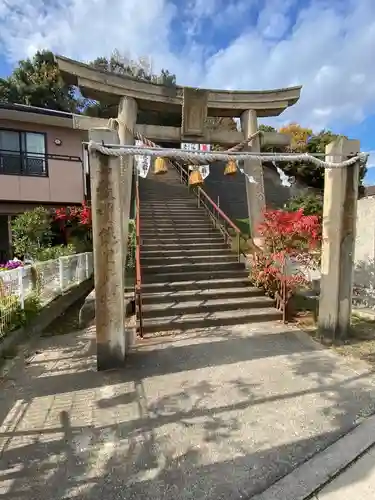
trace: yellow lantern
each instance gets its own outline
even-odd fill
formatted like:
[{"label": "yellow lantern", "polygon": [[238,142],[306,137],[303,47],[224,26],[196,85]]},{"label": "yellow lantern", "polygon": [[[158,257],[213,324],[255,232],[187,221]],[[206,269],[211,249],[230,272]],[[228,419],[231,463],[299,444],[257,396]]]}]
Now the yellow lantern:
[{"label": "yellow lantern", "polygon": [[200,169],[193,169],[189,177],[189,185],[195,186],[202,185],[203,183],[203,179],[200,171],[198,170]]},{"label": "yellow lantern", "polygon": [[165,159],[161,157],[157,157],[155,160],[154,167],[154,174],[156,174],[157,175],[166,173],[168,171],[167,164]]},{"label": "yellow lantern", "polygon": [[232,175],[236,174],[237,170],[236,160],[229,160],[225,167],[224,174],[225,175]]}]

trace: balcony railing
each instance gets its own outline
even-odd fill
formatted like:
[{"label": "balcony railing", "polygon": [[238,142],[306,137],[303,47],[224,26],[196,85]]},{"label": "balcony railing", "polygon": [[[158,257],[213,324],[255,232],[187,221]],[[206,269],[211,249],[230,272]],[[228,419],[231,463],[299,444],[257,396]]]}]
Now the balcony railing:
[{"label": "balcony railing", "polygon": [[7,175],[47,177],[48,175],[48,160],[57,160],[83,163],[80,157],[68,155],[46,154],[45,155],[5,150],[0,150],[0,174]]},{"label": "balcony railing", "polygon": [[8,175],[31,176],[43,177],[48,176],[47,161],[47,155],[41,155],[19,152],[0,150],[0,174]]}]

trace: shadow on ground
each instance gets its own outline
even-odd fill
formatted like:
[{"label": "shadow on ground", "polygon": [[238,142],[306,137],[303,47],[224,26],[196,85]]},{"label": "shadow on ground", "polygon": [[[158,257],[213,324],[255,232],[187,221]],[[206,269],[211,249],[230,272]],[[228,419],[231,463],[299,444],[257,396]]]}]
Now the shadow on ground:
[{"label": "shadow on ground", "polygon": [[374,392],[372,375],[363,366],[353,368],[340,358],[313,345],[306,337],[275,323],[250,328],[212,329],[178,337],[167,337],[141,346],[132,355],[123,371],[96,373],[91,331],[45,339],[24,367],[18,365],[4,382],[0,400],[0,493],[4,499],[132,499],[144,497],[151,500],[230,499],[251,498],[351,428],[360,417],[372,412]]}]

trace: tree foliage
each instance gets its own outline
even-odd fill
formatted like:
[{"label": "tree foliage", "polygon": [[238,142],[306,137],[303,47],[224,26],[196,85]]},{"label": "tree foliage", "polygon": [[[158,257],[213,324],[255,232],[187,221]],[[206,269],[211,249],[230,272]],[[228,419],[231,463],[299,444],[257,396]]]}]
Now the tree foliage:
[{"label": "tree foliage", "polygon": [[36,259],[43,248],[50,247],[52,239],[51,222],[51,214],[45,207],[38,207],[33,210],[26,212],[16,216],[12,222],[11,226],[12,230],[12,242],[15,255],[20,258],[28,257],[34,259]]},{"label": "tree foliage", "polygon": [[21,104],[69,112],[77,112],[81,104],[79,99],[75,94],[75,88],[66,84],[62,78],[52,52],[48,51],[38,51],[32,59],[28,58],[20,61],[10,76],[4,79],[0,79],[0,101],[3,102]]},{"label": "tree foliage", "polygon": [[307,145],[310,138],[312,137],[313,133],[311,129],[305,128],[296,123],[292,123],[288,125],[281,127],[279,131],[281,133],[289,134],[291,137],[291,143],[288,149],[293,152],[297,153],[306,151]]},{"label": "tree foliage", "polygon": [[[172,87],[176,86],[176,76],[163,68],[159,74],[154,73],[150,59],[144,58],[132,59],[125,55],[123,55],[116,49],[109,58],[105,57],[99,57],[89,63],[94,68],[104,72],[108,72],[134,79],[146,82]],[[98,117],[109,117],[112,113],[113,103],[100,102],[87,99],[84,112],[86,115]],[[140,122],[144,123],[171,126],[175,126],[175,121],[173,116],[170,118],[155,112],[141,112]]]},{"label": "tree foliage", "polygon": [[304,215],[315,215],[321,218],[323,213],[323,196],[316,194],[304,194],[293,198],[289,200],[285,206],[286,211],[297,211],[302,209]]},{"label": "tree foliage", "polygon": [[265,132],[276,132],[276,129],[273,127],[268,125],[262,124],[260,124],[258,128],[259,128],[260,131]]},{"label": "tree foliage", "polygon": [[[341,136],[329,130],[324,129],[315,134],[311,129],[303,127],[296,123],[292,123],[280,128],[279,132],[291,135],[291,144],[287,147],[270,147],[264,148],[264,151],[284,152],[321,154],[325,154],[325,149],[328,144]],[[280,168],[288,175],[294,177],[299,181],[311,187],[321,190],[324,188],[324,168],[303,162],[299,163],[284,162],[279,164]],[[360,171],[360,193],[363,189],[363,182],[366,172],[366,168],[362,167]],[[259,128],[265,132],[272,131],[277,131],[273,128],[262,124]]]},{"label": "tree foliage", "polygon": [[[228,131],[237,131],[237,127],[236,123],[234,119],[230,117],[207,117],[206,122],[207,129],[211,131],[221,130]],[[212,144],[211,146],[213,151],[218,151],[226,148],[219,144]]]},{"label": "tree foliage", "polygon": [[133,78],[147,82],[169,86],[176,86],[176,76],[165,69],[161,70],[160,74],[154,74],[150,59],[141,57],[137,59],[132,59],[125,55],[121,54],[118,50],[114,50],[110,57],[99,57],[89,63],[93,67],[99,70]]}]

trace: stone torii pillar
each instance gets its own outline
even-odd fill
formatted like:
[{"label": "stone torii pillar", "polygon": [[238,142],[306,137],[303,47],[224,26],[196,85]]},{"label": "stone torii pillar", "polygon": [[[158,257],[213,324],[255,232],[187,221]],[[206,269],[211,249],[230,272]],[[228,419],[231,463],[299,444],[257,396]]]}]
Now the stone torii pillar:
[{"label": "stone torii pillar", "polygon": [[[263,171],[262,163],[258,160],[249,159],[244,161],[244,171],[255,178],[256,184],[249,182],[246,177],[246,189],[248,212],[250,228],[250,232],[254,243],[258,246],[262,247],[262,239],[258,233],[257,227],[262,220],[262,215],[266,207],[265,198]],[[257,118],[256,110],[246,110],[241,116],[241,127],[244,134],[245,138],[258,131]],[[255,152],[260,152],[260,140],[258,135],[245,150]]]},{"label": "stone torii pillar", "polygon": [[[90,167],[94,264],[96,324],[97,370],[104,370],[122,367],[125,361],[126,349],[124,290],[123,232],[124,224],[124,217],[121,199],[121,182],[120,161],[118,157],[104,155],[96,151],[90,153]],[[119,144],[118,132],[107,128],[98,128],[89,130],[89,139],[95,142],[109,144]]]},{"label": "stone torii pillar", "polygon": [[[353,276],[354,255],[359,177],[359,163],[343,168],[325,168],[322,247],[321,270],[321,284],[318,325],[322,334],[333,340],[338,337],[346,337],[351,323]],[[340,138],[326,146],[327,161],[340,162],[351,156],[359,153],[360,149],[359,141]]]},{"label": "stone torii pillar", "polygon": [[[127,249],[129,218],[131,205],[132,180],[134,160],[133,156],[120,157],[121,171],[121,204],[123,215],[123,269],[125,274]],[[138,108],[136,100],[130,97],[123,96],[120,101],[118,111],[118,132],[120,144],[127,145],[134,145],[134,134],[137,118],[137,112]]]}]

